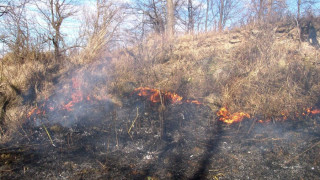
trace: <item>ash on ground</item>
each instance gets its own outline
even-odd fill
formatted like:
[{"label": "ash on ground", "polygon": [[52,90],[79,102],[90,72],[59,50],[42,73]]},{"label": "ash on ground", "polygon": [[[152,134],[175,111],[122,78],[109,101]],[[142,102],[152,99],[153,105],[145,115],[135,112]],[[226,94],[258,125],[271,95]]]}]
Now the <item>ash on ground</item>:
[{"label": "ash on ground", "polygon": [[[320,179],[320,169],[320,117],[304,117],[304,119],[288,120],[281,122],[258,123],[258,119],[247,119],[240,123],[229,125],[221,123],[208,106],[193,104],[174,104],[163,106],[139,99],[129,99],[120,107],[111,108],[107,111],[102,104],[82,109],[82,116],[72,117],[77,119],[76,123],[67,127],[62,126],[63,123],[49,123],[44,116],[39,118],[36,125],[29,124],[22,128],[12,141],[0,146],[0,179],[7,179],[163,179]],[[69,117],[65,113],[63,121],[67,121]]]}]

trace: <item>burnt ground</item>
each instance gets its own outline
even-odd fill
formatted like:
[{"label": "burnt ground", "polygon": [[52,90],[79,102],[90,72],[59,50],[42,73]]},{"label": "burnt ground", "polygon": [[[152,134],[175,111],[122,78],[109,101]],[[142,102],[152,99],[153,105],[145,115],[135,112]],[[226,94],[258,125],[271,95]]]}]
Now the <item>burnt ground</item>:
[{"label": "burnt ground", "polygon": [[[52,121],[55,117],[50,118],[43,116],[24,126],[11,141],[0,146],[0,179],[6,179],[320,179],[320,117],[304,117],[303,119],[289,120],[282,122],[259,123],[254,119],[247,119],[240,123],[229,125],[219,122],[211,109],[203,105],[190,104],[186,103],[168,105],[164,108],[142,99],[128,100],[121,108],[111,106],[106,102],[81,108],[81,116],[71,115],[66,112],[53,112],[64,114],[56,117],[56,121]],[[73,118],[72,124],[63,122]],[[55,146],[50,141],[46,128]]]}]

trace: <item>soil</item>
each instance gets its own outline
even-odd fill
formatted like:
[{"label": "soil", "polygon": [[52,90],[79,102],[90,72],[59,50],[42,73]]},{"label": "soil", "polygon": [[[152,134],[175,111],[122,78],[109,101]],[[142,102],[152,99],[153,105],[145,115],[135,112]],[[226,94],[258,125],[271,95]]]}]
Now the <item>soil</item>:
[{"label": "soil", "polygon": [[[89,106],[75,107],[82,111],[78,117],[76,113],[60,112],[52,112],[50,118],[44,115],[31,120],[16,135],[11,141],[0,146],[0,179],[7,179],[320,179],[320,117],[305,117],[298,119],[279,122],[258,123],[259,118],[245,119],[243,122],[229,125],[221,123],[209,107],[190,103],[170,104],[163,106],[158,103],[153,103],[140,97],[133,96],[125,99],[122,107],[116,107],[106,101]],[[72,119],[72,124],[63,122]]]}]

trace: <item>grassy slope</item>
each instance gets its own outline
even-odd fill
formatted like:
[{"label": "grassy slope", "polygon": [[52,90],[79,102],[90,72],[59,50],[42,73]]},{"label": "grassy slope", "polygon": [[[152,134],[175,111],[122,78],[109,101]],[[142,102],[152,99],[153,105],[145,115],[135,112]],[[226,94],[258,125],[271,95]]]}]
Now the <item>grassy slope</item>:
[{"label": "grassy slope", "polygon": [[[4,59],[1,65],[1,128],[2,140],[6,139],[4,131],[12,132],[23,123],[29,108],[37,102],[51,95],[55,90],[56,83],[63,81],[70,81],[73,71],[77,66],[79,72],[91,73],[89,80],[92,92],[103,96],[107,92],[119,97],[131,93],[134,88],[143,86],[176,92],[184,97],[198,99],[215,110],[222,106],[227,106],[232,111],[244,111],[251,114],[261,115],[267,118],[280,116],[284,114],[293,116],[297,111],[303,111],[304,108],[314,106],[319,103],[320,91],[320,63],[317,50],[306,42],[300,43],[297,37],[298,31],[294,26],[286,25],[275,27],[263,27],[263,30],[248,27],[221,33],[212,32],[196,35],[186,35],[170,40],[154,35],[132,48],[124,49],[114,53],[107,61],[105,55],[101,51],[104,45],[103,38],[103,33],[97,34],[81,54],[71,58],[68,66],[64,65],[57,71],[56,64],[49,60],[28,61],[22,64],[16,63],[12,60]],[[96,82],[95,77],[104,80]],[[21,93],[14,91],[15,86]],[[26,97],[29,101],[25,101]]]},{"label": "grassy slope", "polygon": [[134,82],[138,86],[146,86],[174,91],[185,97],[199,99],[216,110],[219,106],[227,106],[233,111],[245,111],[251,114],[258,114],[267,118],[284,114],[289,116],[308,107],[314,106],[319,100],[320,87],[319,80],[319,60],[316,49],[305,42],[300,43],[297,37],[298,30],[290,25],[284,25],[277,27],[263,27],[264,30],[245,28],[222,33],[207,33],[193,36],[189,35],[183,36],[171,41],[165,40],[155,36],[144,42],[138,47],[123,51],[113,60],[114,70],[114,76],[117,77],[115,87],[119,93],[127,82]]}]

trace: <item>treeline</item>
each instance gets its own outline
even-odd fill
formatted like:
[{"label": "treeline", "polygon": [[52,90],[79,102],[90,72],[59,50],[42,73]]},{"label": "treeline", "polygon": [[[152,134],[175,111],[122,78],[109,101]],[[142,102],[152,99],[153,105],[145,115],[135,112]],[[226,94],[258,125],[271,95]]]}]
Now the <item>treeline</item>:
[{"label": "treeline", "polygon": [[[58,62],[65,58],[72,53],[78,53],[94,36],[103,34],[107,49],[108,50],[133,44],[140,42],[150,34],[155,33],[170,36],[174,34],[195,33],[211,31],[221,31],[235,27],[251,24],[258,26],[267,23],[273,23],[289,17],[298,23],[301,18],[315,16],[320,4],[317,0],[241,0],[239,1],[229,0],[136,0],[119,2],[110,0],[77,1],[73,0],[0,0],[0,19],[2,26],[0,30],[0,39],[2,46],[2,57],[9,53],[15,61],[22,62],[27,59],[32,59],[39,60],[44,58],[44,52],[49,53],[52,59]],[[75,38],[70,40],[70,34]]]}]

